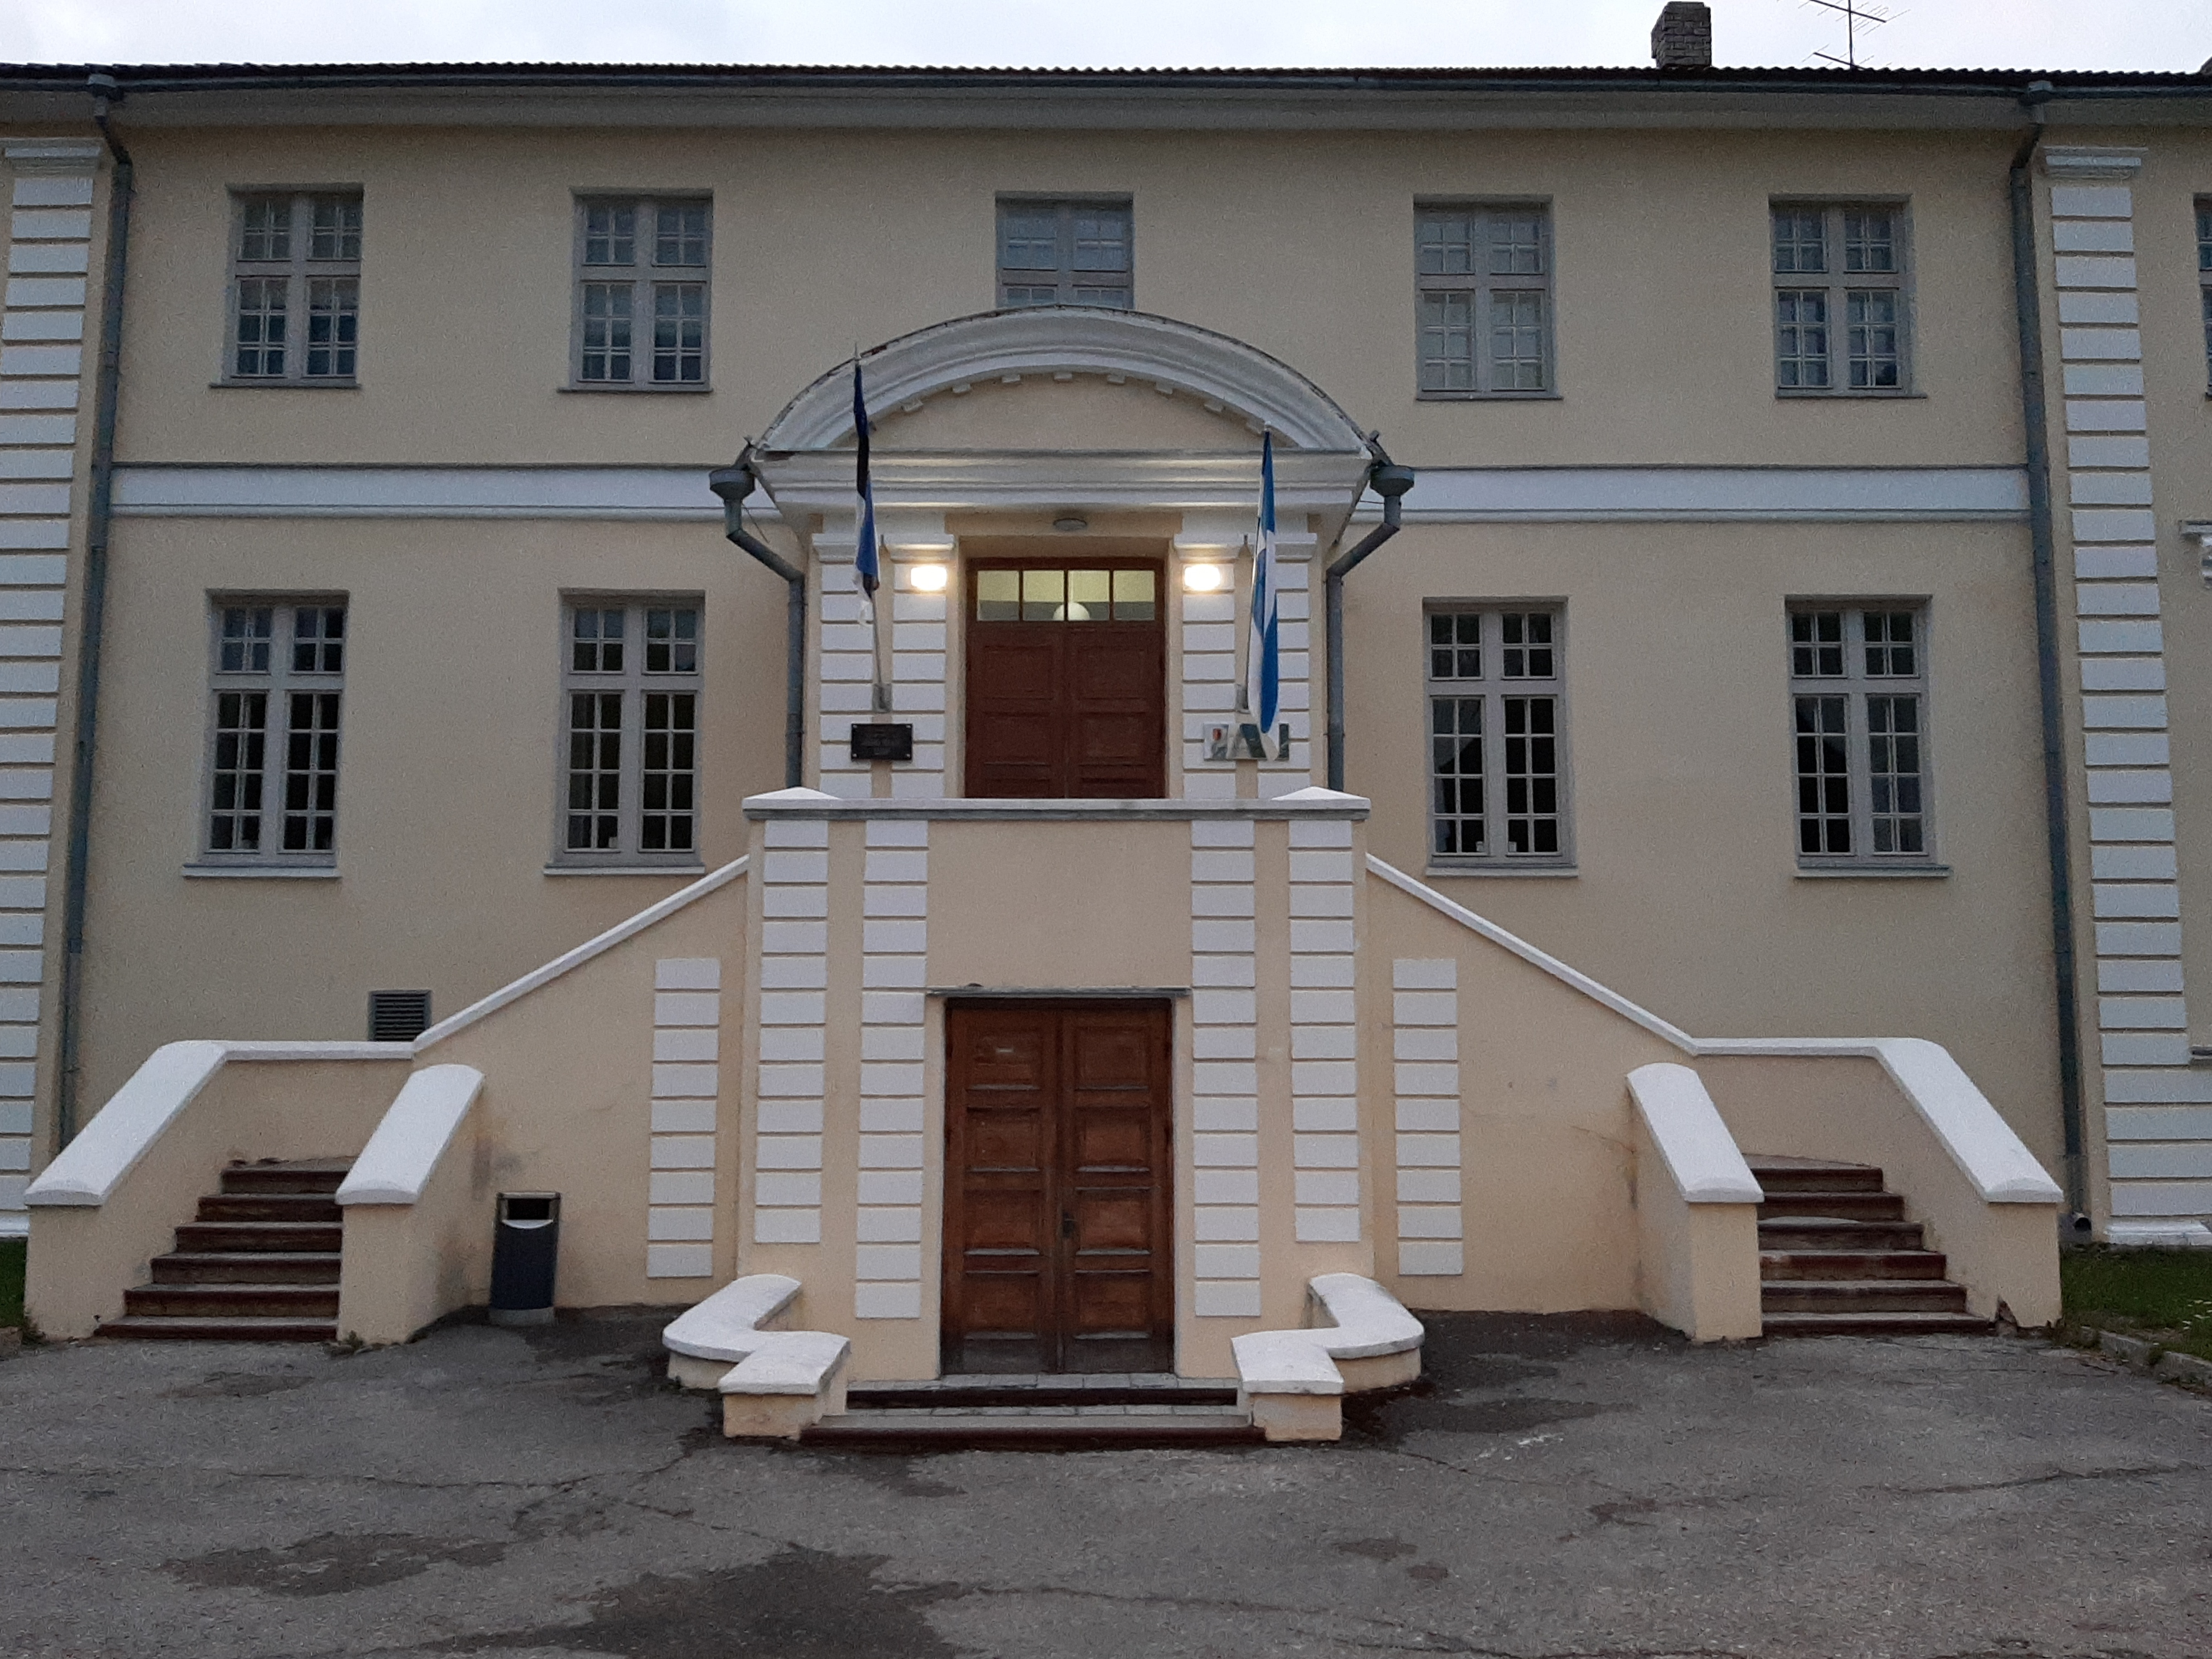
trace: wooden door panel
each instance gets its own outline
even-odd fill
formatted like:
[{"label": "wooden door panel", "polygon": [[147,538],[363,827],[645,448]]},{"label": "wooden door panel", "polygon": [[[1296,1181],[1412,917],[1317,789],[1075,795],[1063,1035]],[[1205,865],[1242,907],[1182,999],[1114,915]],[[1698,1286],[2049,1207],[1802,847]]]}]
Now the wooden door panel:
[{"label": "wooden door panel", "polygon": [[954,1005],[949,1012],[944,1328],[947,1365],[1009,1369],[1116,1370],[1170,1364],[1173,1328],[1169,1097],[1170,1016],[1164,1005]]},{"label": "wooden door panel", "polygon": [[1164,669],[1164,657],[1158,637],[1149,629],[1139,631],[1116,627],[1110,629],[1069,629],[1072,641],[1067,669],[1073,691],[1082,702],[1121,703],[1136,709],[1147,709],[1158,701],[1154,687]]}]

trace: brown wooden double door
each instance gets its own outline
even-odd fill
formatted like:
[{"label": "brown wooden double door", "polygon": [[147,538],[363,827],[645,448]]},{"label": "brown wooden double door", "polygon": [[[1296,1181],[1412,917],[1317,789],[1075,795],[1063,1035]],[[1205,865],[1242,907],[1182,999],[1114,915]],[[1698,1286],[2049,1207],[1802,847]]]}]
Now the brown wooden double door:
[{"label": "brown wooden double door", "polygon": [[1166,660],[1162,566],[1156,562],[1095,554],[1074,558],[975,559],[967,566],[965,601],[965,793],[972,798],[1157,798],[1166,794]]},{"label": "brown wooden double door", "polygon": [[1171,1024],[1166,1003],[1048,1001],[952,1003],[948,1009],[947,1123],[942,1361],[947,1371],[1120,1371],[1172,1370]]}]

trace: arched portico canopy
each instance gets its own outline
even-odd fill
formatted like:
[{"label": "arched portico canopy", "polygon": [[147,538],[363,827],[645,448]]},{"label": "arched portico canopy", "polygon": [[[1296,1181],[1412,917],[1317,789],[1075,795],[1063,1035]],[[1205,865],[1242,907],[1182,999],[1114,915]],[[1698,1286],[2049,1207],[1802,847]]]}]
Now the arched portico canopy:
[{"label": "arched portico canopy", "polygon": [[[1341,408],[1314,383],[1273,356],[1225,335],[1158,316],[1102,307],[1051,307],[997,311],[941,322],[880,344],[860,356],[872,418],[946,391],[1006,376],[1037,374],[1117,377],[1198,399],[1275,433],[1279,445],[1311,453],[1365,453],[1364,435]],[[840,364],[817,378],[779,413],[759,440],[758,449],[773,453],[822,450],[849,441],[853,434],[850,365]]]}]

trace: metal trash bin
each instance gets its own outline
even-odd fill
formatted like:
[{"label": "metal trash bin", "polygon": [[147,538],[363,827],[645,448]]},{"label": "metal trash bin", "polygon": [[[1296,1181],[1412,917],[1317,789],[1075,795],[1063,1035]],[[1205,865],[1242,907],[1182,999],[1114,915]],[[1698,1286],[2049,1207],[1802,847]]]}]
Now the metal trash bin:
[{"label": "metal trash bin", "polygon": [[556,1192],[517,1192],[498,1194],[489,1310],[489,1321],[497,1326],[545,1325],[553,1322],[561,1196]]}]

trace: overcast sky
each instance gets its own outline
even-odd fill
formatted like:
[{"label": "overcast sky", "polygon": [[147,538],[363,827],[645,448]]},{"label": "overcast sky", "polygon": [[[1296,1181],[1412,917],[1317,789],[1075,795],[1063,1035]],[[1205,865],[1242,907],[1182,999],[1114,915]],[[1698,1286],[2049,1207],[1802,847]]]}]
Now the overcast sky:
[{"label": "overcast sky", "polygon": [[[1047,0],[0,0],[0,61],[109,63],[542,60],[1086,66],[1637,64],[1648,61],[1648,32],[1661,0],[1115,0],[1108,5]],[[1855,0],[1893,19],[1862,34],[1860,61],[1875,65],[2192,70],[2212,54],[2212,0]],[[1717,62],[1729,65],[1804,65],[1844,48],[1844,21],[1812,0],[1715,0]]]}]

